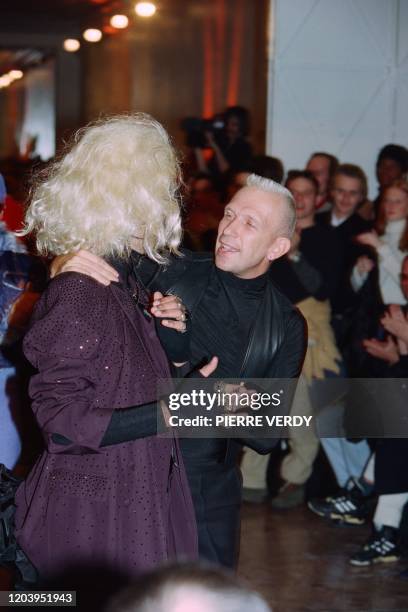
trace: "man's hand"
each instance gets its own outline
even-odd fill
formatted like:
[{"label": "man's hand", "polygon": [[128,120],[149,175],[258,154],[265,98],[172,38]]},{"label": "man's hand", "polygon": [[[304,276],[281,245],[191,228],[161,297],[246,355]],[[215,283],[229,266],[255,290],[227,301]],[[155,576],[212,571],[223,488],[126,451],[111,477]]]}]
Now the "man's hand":
[{"label": "man's hand", "polygon": [[[218,365],[218,357],[214,356],[210,361],[210,362],[198,370],[201,375],[206,378],[210,376],[216,369]],[[164,420],[167,427],[169,427],[170,421],[169,422],[170,417],[170,413],[168,407],[164,401],[161,401],[160,404],[162,411]]]},{"label": "man's hand", "polygon": [[106,286],[113,282],[119,281],[119,273],[101,258],[85,250],[79,250],[78,252],[66,255],[57,256],[53,261],[50,268],[51,279],[63,272],[76,272],[84,274],[91,277],[98,282]]},{"label": "man's hand", "polygon": [[186,309],[181,299],[176,296],[170,294],[165,296],[158,291],[153,294],[153,302],[150,311],[153,316],[157,318],[163,319],[161,322],[163,326],[171,328],[182,333],[186,332],[186,322],[187,318]]},{"label": "man's hand", "polygon": [[206,378],[210,376],[216,369],[218,365],[218,357],[214,356],[213,356],[209,363],[199,369],[200,374]]},{"label": "man's hand", "polygon": [[397,337],[398,340],[403,340],[401,341],[408,344],[408,317],[406,318],[400,306],[398,305],[390,305],[387,311],[384,316],[381,320],[383,327],[390,333]]},{"label": "man's hand", "polygon": [[[221,381],[215,384],[214,389],[220,392],[221,395],[229,395],[230,397],[222,398],[226,401],[223,405],[225,412],[229,412],[234,413],[238,412],[242,413],[242,408],[240,401],[241,396],[245,396],[251,398],[253,394],[259,393],[253,389],[247,389],[244,383],[237,384],[227,383]],[[248,400],[246,403],[245,410],[248,408]]]},{"label": "man's hand", "polygon": [[395,343],[390,336],[384,341],[380,341],[376,339],[368,339],[363,341],[363,345],[366,351],[371,355],[375,357],[383,360],[392,365],[396,364],[399,360],[399,356],[398,349]]}]

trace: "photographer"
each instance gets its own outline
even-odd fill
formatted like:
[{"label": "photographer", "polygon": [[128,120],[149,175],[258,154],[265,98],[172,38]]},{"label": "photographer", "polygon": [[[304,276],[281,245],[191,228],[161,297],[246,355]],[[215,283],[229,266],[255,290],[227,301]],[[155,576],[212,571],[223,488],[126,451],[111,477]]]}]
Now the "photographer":
[{"label": "photographer", "polygon": [[238,106],[233,106],[227,108],[223,116],[223,127],[220,129],[216,129],[216,125],[213,121],[214,128],[208,125],[208,129],[204,129],[204,148],[208,147],[212,149],[213,154],[209,162],[205,160],[202,147],[194,146],[194,151],[199,171],[208,173],[215,177],[223,175],[230,170],[237,170],[246,164],[252,156],[252,148],[250,144],[246,139],[249,129],[249,112],[244,107]]}]

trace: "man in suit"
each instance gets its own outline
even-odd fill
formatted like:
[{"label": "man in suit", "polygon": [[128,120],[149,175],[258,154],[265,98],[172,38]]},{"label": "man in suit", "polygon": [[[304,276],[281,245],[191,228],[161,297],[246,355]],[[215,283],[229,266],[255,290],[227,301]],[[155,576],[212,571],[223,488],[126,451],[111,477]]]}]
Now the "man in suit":
[{"label": "man in suit", "polygon": [[316,216],[316,221],[320,224],[331,227],[342,249],[342,265],[341,278],[336,293],[331,296],[332,316],[332,322],[339,348],[343,348],[346,338],[348,316],[355,306],[358,299],[350,284],[350,275],[352,267],[359,256],[368,253],[367,248],[359,244],[355,240],[356,235],[371,230],[371,223],[360,216],[357,211],[359,207],[367,198],[367,179],[363,170],[358,166],[351,164],[341,164],[334,173],[331,189],[332,209]]},{"label": "man in suit", "polygon": [[[226,207],[219,226],[214,258],[207,254],[184,253],[182,257],[172,258],[168,266],[160,267],[135,252],[133,273],[147,286],[156,292],[153,313],[168,319],[184,320],[184,314],[160,299],[162,293],[177,295],[187,307],[191,321],[188,355],[188,370],[194,370],[213,356],[218,356],[218,366],[211,377],[218,378],[297,378],[302,366],[306,343],[305,325],[302,317],[272,283],[269,272],[270,263],[288,252],[295,224],[295,206],[290,191],[273,181],[251,174],[245,187],[238,191]],[[230,567],[235,567],[238,555],[241,493],[241,478],[238,467],[238,458],[243,441],[221,438],[192,439],[186,438],[180,442],[192,493],[198,526],[200,555],[206,559]],[[106,284],[116,280],[116,272],[105,262],[88,253],[80,252],[71,258],[62,258],[54,269],[83,272]],[[276,439],[244,440],[259,452],[269,452],[276,443]],[[163,344],[171,351],[174,340],[162,335]]]}]

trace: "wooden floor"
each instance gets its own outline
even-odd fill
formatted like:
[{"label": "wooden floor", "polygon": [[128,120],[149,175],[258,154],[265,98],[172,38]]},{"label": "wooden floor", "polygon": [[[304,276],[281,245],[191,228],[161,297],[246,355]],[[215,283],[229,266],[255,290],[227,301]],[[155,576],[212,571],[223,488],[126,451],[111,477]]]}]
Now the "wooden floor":
[{"label": "wooden floor", "polygon": [[328,612],[397,612],[408,611],[408,580],[400,577],[400,573],[408,567],[408,561],[389,564],[382,564],[369,568],[356,568],[348,564],[348,557],[369,537],[369,527],[339,527],[319,518],[305,507],[282,512],[273,510],[266,504],[259,506],[244,504],[243,513],[239,574],[264,595],[275,612],[307,612],[311,611]]},{"label": "wooden floor", "polygon": [[[341,527],[335,526],[316,516],[305,507],[284,512],[273,511],[268,505],[256,506],[244,504],[239,574],[264,595],[273,608],[273,612],[367,612],[408,612],[408,581],[401,578],[399,574],[408,566],[408,561],[385,565],[378,565],[371,568],[354,568],[348,564],[348,556],[353,553],[358,545],[364,542],[368,534],[369,527]],[[0,589],[9,588],[5,573],[0,571]]]}]

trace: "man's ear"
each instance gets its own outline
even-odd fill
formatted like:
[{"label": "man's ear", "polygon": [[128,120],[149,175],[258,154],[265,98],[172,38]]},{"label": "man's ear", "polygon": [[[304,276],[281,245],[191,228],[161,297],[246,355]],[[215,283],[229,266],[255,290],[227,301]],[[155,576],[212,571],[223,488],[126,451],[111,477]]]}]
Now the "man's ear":
[{"label": "man's ear", "polygon": [[281,257],[287,253],[290,249],[291,243],[289,239],[285,237],[279,237],[275,239],[272,245],[268,250],[267,257],[269,261],[275,260]]}]

